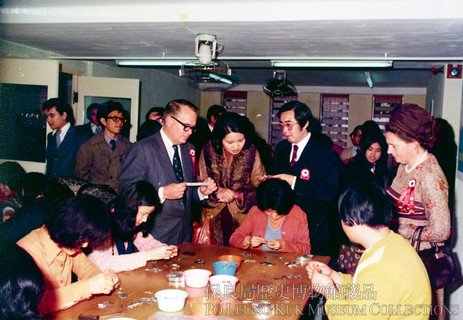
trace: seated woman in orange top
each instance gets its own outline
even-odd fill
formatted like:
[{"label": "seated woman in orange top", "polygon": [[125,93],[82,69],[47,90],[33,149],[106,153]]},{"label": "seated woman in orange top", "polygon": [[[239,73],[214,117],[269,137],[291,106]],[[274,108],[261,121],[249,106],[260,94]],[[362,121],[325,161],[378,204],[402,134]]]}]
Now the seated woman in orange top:
[{"label": "seated woman in orange top", "polygon": [[278,179],[270,179],[261,183],[257,188],[257,206],[252,207],[240,226],[235,230],[230,239],[230,245],[236,247],[245,249],[250,248],[271,251],[292,252],[305,254],[310,253],[311,247],[310,243],[307,218],[306,214],[299,206],[295,205],[295,193],[285,181]]}]

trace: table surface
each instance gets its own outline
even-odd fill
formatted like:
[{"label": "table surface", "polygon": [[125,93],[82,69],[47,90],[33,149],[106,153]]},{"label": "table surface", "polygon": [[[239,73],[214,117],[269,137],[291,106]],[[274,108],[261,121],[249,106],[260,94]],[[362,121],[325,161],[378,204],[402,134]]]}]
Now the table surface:
[{"label": "table surface", "polygon": [[[212,246],[184,243],[179,245],[179,256],[167,261],[148,262],[147,266],[131,271],[118,273],[121,283],[121,288],[109,295],[99,295],[83,301],[68,309],[60,311],[50,315],[50,319],[78,319],[79,315],[90,316],[82,319],[106,319],[121,317],[137,319],[205,319],[211,317],[214,310],[218,319],[247,319],[258,318],[252,306],[252,301],[263,300],[270,301],[273,307],[273,313],[265,319],[298,319],[310,297],[311,291],[311,284],[304,266],[288,267],[285,263],[294,262],[297,254],[254,250],[245,250],[229,247]],[[157,303],[146,298],[154,298],[154,293],[163,289],[175,288],[167,281],[167,274],[173,271],[182,271],[193,268],[207,269],[213,272],[212,263],[217,260],[218,255],[233,254],[245,257],[235,276],[239,279],[234,293],[227,297],[215,300],[217,305],[209,303],[203,316],[193,316],[190,299],[196,296],[207,296],[213,298],[218,298],[210,290],[209,286],[202,288],[179,287],[178,289],[187,291],[189,296],[183,310],[177,313],[169,313],[163,312],[158,309]],[[313,260],[321,261],[325,263],[329,262],[329,257],[314,256]],[[133,305],[139,298],[144,298],[144,303],[137,305]],[[110,303],[106,308],[99,308],[100,303]],[[204,261],[203,265],[197,263],[200,259]],[[269,261],[272,265],[261,264]]]}]

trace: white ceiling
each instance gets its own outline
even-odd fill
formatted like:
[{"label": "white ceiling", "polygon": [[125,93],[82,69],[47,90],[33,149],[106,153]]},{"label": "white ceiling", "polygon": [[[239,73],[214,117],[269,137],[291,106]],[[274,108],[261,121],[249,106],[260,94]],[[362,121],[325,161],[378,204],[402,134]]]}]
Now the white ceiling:
[{"label": "white ceiling", "polygon": [[[297,86],[352,86],[367,87],[363,71],[370,71],[376,87],[425,87],[433,75],[430,71],[430,66],[441,66],[446,63],[461,63],[463,55],[463,0],[359,0],[355,1],[339,0],[236,1],[220,0],[82,0],[78,1],[62,0],[0,0],[0,35],[1,39],[57,53],[53,55],[113,63],[116,58],[129,57],[193,57],[195,33],[214,33],[225,48],[219,59],[229,63],[240,84],[262,84],[273,75],[269,59],[278,57],[325,58],[385,58],[394,60],[394,68],[389,70],[369,69],[345,70],[323,69],[287,70],[287,78]],[[177,72],[177,68],[165,71]]]}]

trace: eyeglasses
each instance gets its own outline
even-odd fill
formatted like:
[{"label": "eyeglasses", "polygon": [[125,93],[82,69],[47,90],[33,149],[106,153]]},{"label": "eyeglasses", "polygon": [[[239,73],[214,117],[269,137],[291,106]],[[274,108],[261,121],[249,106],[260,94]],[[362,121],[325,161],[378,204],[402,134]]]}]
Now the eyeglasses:
[{"label": "eyeglasses", "polygon": [[176,117],[172,116],[170,116],[174,119],[180,124],[183,126],[183,130],[186,131],[191,130],[192,132],[192,133],[196,131],[196,126],[192,126],[184,123],[177,119]]},{"label": "eyeglasses", "polygon": [[112,116],[111,117],[107,117],[106,119],[110,119],[114,122],[117,123],[122,122],[120,123],[124,123],[128,120],[122,117]]},{"label": "eyeglasses", "polygon": [[297,124],[297,122],[295,123],[279,123],[280,130],[284,130],[285,128],[289,131],[291,131],[296,124]]}]

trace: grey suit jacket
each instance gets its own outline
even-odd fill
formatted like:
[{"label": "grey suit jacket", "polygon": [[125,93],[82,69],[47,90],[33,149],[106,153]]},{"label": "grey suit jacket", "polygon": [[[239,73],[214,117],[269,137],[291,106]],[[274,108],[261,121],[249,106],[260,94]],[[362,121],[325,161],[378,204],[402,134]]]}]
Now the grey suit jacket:
[{"label": "grey suit jacket", "polygon": [[[119,193],[131,184],[142,180],[151,183],[157,190],[161,187],[177,182],[170,158],[169,157],[161,136],[159,132],[134,144],[126,156],[122,168],[122,173],[119,183]],[[160,211],[156,214],[154,224],[151,233],[155,239],[168,244],[175,244],[190,241],[192,233],[191,206],[193,198],[198,201],[197,187],[187,187],[184,197],[184,199],[170,200],[165,200]],[[185,181],[195,181],[193,167],[189,152],[193,146],[187,143],[179,146],[182,160],[182,165]]]},{"label": "grey suit jacket", "polygon": [[122,135],[119,135],[116,148],[113,152],[105,139],[103,130],[102,131],[81,145],[77,154],[75,170],[76,177],[86,180],[94,184],[102,184],[110,186],[115,190],[117,190],[123,159],[130,148],[132,144],[129,139]]},{"label": "grey suit jacket", "polygon": [[47,138],[46,161],[47,159],[46,168],[46,177],[55,177],[59,176],[66,177],[70,177],[74,176],[75,161],[78,150],[84,139],[84,138],[76,128],[71,125],[64,139],[58,148],[56,145],[56,138],[52,131],[48,134]]}]

